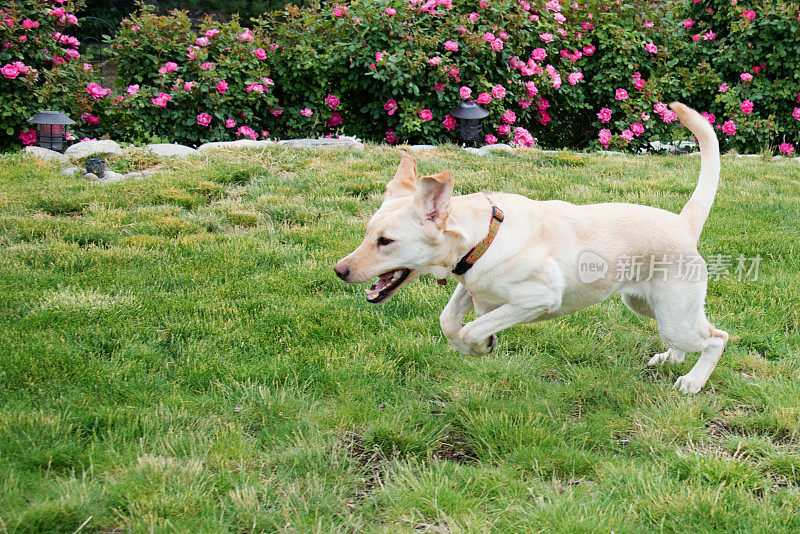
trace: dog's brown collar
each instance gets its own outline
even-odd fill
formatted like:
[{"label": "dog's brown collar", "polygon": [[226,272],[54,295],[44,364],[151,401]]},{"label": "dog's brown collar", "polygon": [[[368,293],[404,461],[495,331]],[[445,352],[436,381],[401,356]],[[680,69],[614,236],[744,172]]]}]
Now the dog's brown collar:
[{"label": "dog's brown collar", "polygon": [[494,239],[504,218],[503,212],[489,200],[492,206],[492,213],[489,230],[486,236],[457,263],[452,272],[457,275],[461,275],[467,272],[478,260],[486,251]]}]

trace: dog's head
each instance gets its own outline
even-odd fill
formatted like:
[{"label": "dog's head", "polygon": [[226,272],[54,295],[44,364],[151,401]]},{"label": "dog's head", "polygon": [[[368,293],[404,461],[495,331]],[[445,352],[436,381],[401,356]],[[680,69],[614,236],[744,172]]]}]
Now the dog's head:
[{"label": "dog's head", "polygon": [[411,156],[404,154],[394,178],[387,184],[383,203],[367,224],[365,237],[358,247],[334,266],[334,272],[347,283],[361,283],[377,277],[376,281],[367,293],[367,300],[372,303],[385,302],[401,287],[423,274],[432,274],[438,278],[445,278],[447,270],[441,263],[447,254],[444,232],[450,209],[450,199],[453,187],[453,180],[448,171],[430,176],[417,177],[416,162]]}]

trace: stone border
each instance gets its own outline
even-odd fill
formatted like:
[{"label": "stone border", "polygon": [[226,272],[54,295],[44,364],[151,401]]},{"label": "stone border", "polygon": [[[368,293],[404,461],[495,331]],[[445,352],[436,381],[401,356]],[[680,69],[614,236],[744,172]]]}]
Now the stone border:
[{"label": "stone border", "polygon": [[[364,152],[366,145],[355,137],[342,137],[338,139],[329,138],[313,139],[292,139],[279,141],[242,139],[238,140],[206,143],[195,149],[184,145],[163,143],[151,144],[141,147],[133,147],[134,151],[148,152],[159,159],[191,157],[221,150],[234,150],[275,146],[305,150],[339,148]],[[63,154],[39,147],[31,146],[24,148],[27,154],[46,161],[53,161],[65,168],[60,172],[67,176],[73,176],[82,170],[76,166],[69,166],[71,162],[93,155],[124,155],[126,151],[114,140],[100,140],[96,141],[84,141],[71,145]],[[96,175],[89,173],[84,174],[85,178],[106,183],[111,183],[129,179],[140,179],[156,174],[153,170],[138,171],[122,174],[110,170],[105,172],[104,178],[100,181]],[[498,153],[514,153],[520,150],[504,143],[499,143],[478,148],[472,147],[461,147],[464,152],[477,156],[486,157]],[[549,150],[536,148],[537,152],[545,154],[568,154],[590,156],[617,157],[633,157],[652,153],[629,154],[617,151],[578,152],[566,150]],[[455,145],[396,145],[391,148],[411,151],[416,153],[436,150]],[[684,142],[677,146],[654,142],[650,145],[657,149],[674,150],[688,148],[696,148],[696,143]],[[764,156],[757,154],[729,154],[723,156],[756,159]],[[776,155],[771,159],[792,161],[800,165],[800,157],[787,157]],[[700,152],[691,152],[682,154],[691,157],[699,156]],[[529,153],[531,149],[522,149]]]}]

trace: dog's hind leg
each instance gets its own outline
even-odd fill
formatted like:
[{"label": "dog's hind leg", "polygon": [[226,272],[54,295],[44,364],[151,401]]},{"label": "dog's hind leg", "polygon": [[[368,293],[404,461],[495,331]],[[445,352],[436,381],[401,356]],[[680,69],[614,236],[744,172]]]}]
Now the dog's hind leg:
[{"label": "dog's hind leg", "polygon": [[[638,315],[649,318],[656,319],[655,314],[652,308],[646,299],[638,295],[631,293],[622,293],[622,302],[632,311]],[[668,348],[668,350],[662,353],[656,354],[650,358],[647,365],[650,366],[662,365],[666,363],[682,363],[686,353],[674,348]]]},{"label": "dog's hind leg", "polygon": [[466,355],[470,354],[470,347],[463,342],[459,334],[463,326],[462,322],[464,317],[473,307],[473,301],[472,297],[463,284],[459,283],[447,304],[440,315],[440,325],[443,333],[455,350]]},{"label": "dog's hind leg", "polygon": [[[677,358],[688,352],[702,351],[698,361],[687,374],[677,379],[674,387],[686,394],[695,394],[703,388],[714,369],[724,349],[728,339],[728,333],[713,327],[708,321],[703,310],[706,290],[704,282],[689,284],[666,284],[660,288],[654,308],[658,323],[659,332],[667,345]],[[668,350],[668,357],[673,357]]]}]

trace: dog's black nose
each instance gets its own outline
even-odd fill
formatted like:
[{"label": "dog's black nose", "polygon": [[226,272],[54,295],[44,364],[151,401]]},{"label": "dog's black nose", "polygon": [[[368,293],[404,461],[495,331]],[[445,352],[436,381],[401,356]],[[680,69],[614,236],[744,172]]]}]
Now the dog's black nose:
[{"label": "dog's black nose", "polygon": [[344,281],[348,280],[350,273],[350,269],[338,262],[333,268],[337,276]]}]

